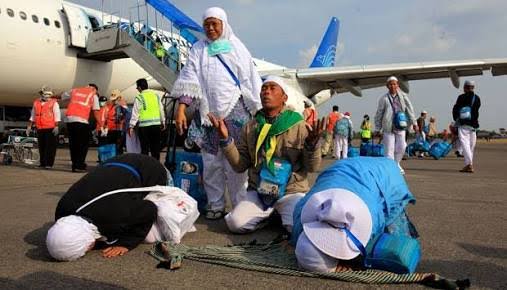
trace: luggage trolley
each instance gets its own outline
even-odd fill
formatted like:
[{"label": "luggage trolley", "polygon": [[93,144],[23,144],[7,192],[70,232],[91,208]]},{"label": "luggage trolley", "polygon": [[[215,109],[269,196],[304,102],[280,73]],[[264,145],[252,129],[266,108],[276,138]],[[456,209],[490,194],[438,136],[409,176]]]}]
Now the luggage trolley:
[{"label": "luggage trolley", "polygon": [[9,136],[7,143],[0,144],[0,153],[1,155],[0,160],[2,164],[9,165],[14,161],[16,162],[20,162],[31,165],[38,164],[40,158],[38,150],[38,143],[37,138],[31,137],[13,136]]}]

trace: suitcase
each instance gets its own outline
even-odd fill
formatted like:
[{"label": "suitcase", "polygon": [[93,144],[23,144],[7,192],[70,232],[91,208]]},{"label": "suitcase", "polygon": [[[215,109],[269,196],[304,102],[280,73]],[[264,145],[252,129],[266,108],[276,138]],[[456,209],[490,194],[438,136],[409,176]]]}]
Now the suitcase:
[{"label": "suitcase", "polygon": [[102,164],[104,162],[107,161],[107,160],[116,156],[116,145],[114,144],[104,144],[106,145],[99,146],[97,150],[98,150],[99,159]]},{"label": "suitcase", "polygon": [[358,147],[349,146],[348,149],[348,156],[349,158],[353,157],[357,157],[360,156],[360,148]]},{"label": "suitcase", "polygon": [[373,144],[373,138],[371,143],[362,143],[360,149],[360,156],[380,157],[384,157],[384,148],[383,144]]},{"label": "suitcase", "polygon": [[437,160],[444,157],[448,155],[452,148],[452,144],[445,142],[439,142],[433,144],[430,149],[429,152],[432,157]]}]

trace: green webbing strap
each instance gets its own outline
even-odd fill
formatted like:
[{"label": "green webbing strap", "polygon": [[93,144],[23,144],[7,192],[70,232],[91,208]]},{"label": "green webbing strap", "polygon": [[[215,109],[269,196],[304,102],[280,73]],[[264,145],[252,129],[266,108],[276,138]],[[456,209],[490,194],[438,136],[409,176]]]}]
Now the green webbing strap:
[{"label": "green webbing strap", "polygon": [[371,269],[358,271],[354,270],[341,272],[326,273],[308,272],[298,268],[296,258],[293,251],[288,251],[286,243],[282,241],[265,244],[247,244],[231,246],[208,246],[194,247],[182,245],[172,245],[168,242],[162,242],[155,244],[149,254],[161,262],[161,266],[173,269],[180,268],[184,258],[191,260],[246,270],[275,274],[305,277],[321,278],[360,283],[373,284],[398,284],[419,283],[428,286],[441,289],[463,289],[470,286],[470,282],[466,280],[460,280],[456,281],[448,280],[436,274],[428,273],[399,274]]}]

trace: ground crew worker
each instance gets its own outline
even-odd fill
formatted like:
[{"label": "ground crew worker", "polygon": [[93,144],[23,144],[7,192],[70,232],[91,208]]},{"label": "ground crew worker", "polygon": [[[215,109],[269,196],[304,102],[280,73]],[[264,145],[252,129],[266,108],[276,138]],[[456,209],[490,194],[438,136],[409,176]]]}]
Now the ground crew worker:
[{"label": "ground crew worker", "polygon": [[155,44],[155,52],[154,50],[155,55],[159,60],[163,61],[165,60],[166,52],[166,51],[160,39],[158,37]]},{"label": "ground crew worker", "polygon": [[475,82],[466,80],[464,84],[464,93],[459,96],[453,108],[453,118],[457,125],[458,136],[465,162],[465,167],[460,170],[461,172],[470,173],[474,173],[473,162],[473,157],[476,141],[476,132],[479,127],[478,116],[479,118],[479,109],[481,105],[481,101],[479,96],[475,94],[474,90],[475,86]]},{"label": "ground crew worker", "polygon": [[304,101],[304,106],[305,108],[303,114],[304,118],[306,123],[310,128],[314,126],[318,120],[317,113],[317,111],[312,106],[311,102],[309,101]]},{"label": "ground crew worker", "polygon": [[361,129],[361,138],[363,143],[366,143],[370,141],[372,136],[371,128],[371,124],[369,115],[365,114],[363,117],[363,121],[362,121],[360,129]]},{"label": "ground crew worker", "polygon": [[108,129],[106,124],[107,120],[107,98],[103,96],[99,96],[99,106],[100,108],[98,112],[98,117],[96,120],[96,133],[98,140],[98,145],[101,146],[107,144]]},{"label": "ground crew worker", "polygon": [[332,112],[330,112],[327,118],[326,122],[327,122],[325,135],[324,144],[323,144],[321,149],[322,157],[326,156],[328,154],[329,150],[332,150],[333,137],[334,127],[337,121],[341,119],[342,115],[339,111],[339,107],[335,105],[332,109]]},{"label": "ground crew worker", "polygon": [[72,164],[72,172],[81,172],[86,171],[87,166],[85,162],[89,144],[90,129],[89,122],[90,112],[95,110],[95,119],[99,118],[98,113],[99,109],[98,88],[95,84],[89,84],[87,87],[75,88],[70,91],[65,93],[62,97],[63,99],[70,97],[70,102],[67,108],[66,115],[67,119],[66,120],[69,137],[69,147]]},{"label": "ground crew worker", "polygon": [[57,148],[57,140],[59,131],[58,128],[58,124],[61,120],[60,108],[55,98],[52,98],[53,94],[50,88],[46,86],[43,86],[40,92],[40,97],[34,101],[30,119],[27,129],[27,137],[29,135],[32,125],[35,124],[37,131],[38,147],[39,149],[40,163],[39,167],[49,169],[53,167]]},{"label": "ground crew worker", "polygon": [[123,102],[120,91],[116,89],[111,92],[108,104],[106,105],[107,109],[107,116],[106,125],[108,130],[107,141],[108,144],[116,144],[116,153],[119,155],[123,154],[123,138],[124,136],[123,131],[125,127],[125,120],[127,108],[126,104]]},{"label": "ground crew worker", "polygon": [[152,157],[159,160],[161,147],[161,130],[165,130],[165,118],[164,109],[160,97],[151,90],[148,90],[148,84],[145,78],[136,80],[137,89],[140,93],[135,100],[129,126],[129,135],[134,134],[134,128],[138,123],[139,129],[139,137],[141,145],[141,153],[146,155],[150,152]]}]

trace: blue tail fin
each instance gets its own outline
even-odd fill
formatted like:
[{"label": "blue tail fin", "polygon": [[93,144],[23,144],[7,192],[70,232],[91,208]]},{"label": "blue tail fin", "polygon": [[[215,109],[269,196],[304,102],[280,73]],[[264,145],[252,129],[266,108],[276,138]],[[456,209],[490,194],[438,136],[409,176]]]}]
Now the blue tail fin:
[{"label": "blue tail fin", "polygon": [[334,66],[339,28],[339,21],[336,17],[332,17],[332,18],[325,34],[322,40],[315,56],[310,66],[311,68],[316,67],[330,67]]}]

